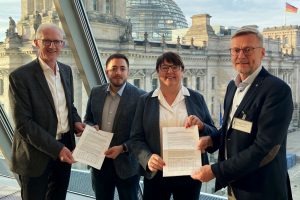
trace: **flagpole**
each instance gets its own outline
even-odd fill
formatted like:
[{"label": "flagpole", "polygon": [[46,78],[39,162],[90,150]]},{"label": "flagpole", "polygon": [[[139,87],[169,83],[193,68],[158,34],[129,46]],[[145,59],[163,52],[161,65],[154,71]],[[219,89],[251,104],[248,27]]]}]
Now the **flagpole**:
[{"label": "flagpole", "polygon": [[286,9],[287,0],[286,0],[284,12],[285,12],[285,19],[284,24],[286,27],[286,12],[287,14]]}]

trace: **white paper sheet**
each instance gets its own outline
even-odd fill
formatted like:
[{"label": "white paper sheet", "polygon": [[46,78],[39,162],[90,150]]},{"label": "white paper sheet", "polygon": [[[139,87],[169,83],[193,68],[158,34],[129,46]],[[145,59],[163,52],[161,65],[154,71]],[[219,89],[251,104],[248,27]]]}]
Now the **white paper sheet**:
[{"label": "white paper sheet", "polygon": [[108,149],[113,136],[113,133],[102,131],[100,130],[98,131],[94,128],[88,125],[87,124],[78,143],[73,153],[73,156],[76,161],[86,164],[93,167],[97,169],[100,169],[104,160],[105,157],[104,152]]},{"label": "white paper sheet", "polygon": [[163,169],[163,177],[174,176],[191,175],[193,171],[197,170],[202,164],[201,159],[201,151],[197,149],[197,143],[199,139],[198,129],[197,126],[194,126],[189,128],[179,127],[162,127],[163,139],[163,159],[167,165]]}]

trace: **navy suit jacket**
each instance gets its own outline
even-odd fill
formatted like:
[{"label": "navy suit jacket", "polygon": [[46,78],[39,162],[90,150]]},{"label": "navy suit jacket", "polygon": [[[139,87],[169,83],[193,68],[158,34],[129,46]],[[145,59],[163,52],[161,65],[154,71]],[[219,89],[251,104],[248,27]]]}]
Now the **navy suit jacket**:
[{"label": "navy suit jacket", "polygon": [[[129,144],[129,148],[138,159],[139,163],[143,168],[142,172],[145,177],[150,179],[154,177],[155,173],[150,172],[147,168],[147,164],[152,154],[156,154],[161,155],[160,140],[159,120],[160,116],[159,111],[159,102],[158,97],[152,97],[153,91],[149,93],[142,96],[139,101],[133,123],[134,125],[132,129],[131,136]],[[199,136],[203,136],[207,135],[216,134],[217,131],[211,118],[205,102],[203,96],[197,92],[189,89],[190,96],[185,96],[185,101],[188,115],[196,115],[204,124],[204,130],[201,132],[199,132]],[[207,155],[202,153],[203,165],[208,163]]]},{"label": "navy suit jacket", "polygon": [[[9,77],[9,84],[10,82],[9,93],[11,106],[16,127],[12,147],[12,163],[11,167],[12,171],[20,175],[34,177],[39,176],[43,173],[51,159],[57,159],[60,151],[64,145],[56,140],[57,122],[58,124],[54,102],[48,84],[44,75],[38,59],[20,67],[11,73]],[[75,148],[74,123],[81,121],[76,109],[73,104],[73,80],[71,68],[68,66],[58,62],[62,84],[64,88],[65,95],[68,112],[68,118],[70,129],[70,139],[71,143],[69,147],[71,151]]]},{"label": "navy suit jacket", "polygon": [[[286,159],[286,143],[288,126],[291,120],[293,109],[292,95],[290,87],[284,82],[278,78],[270,74],[263,68],[262,69],[250,87],[236,111],[233,118],[237,118],[242,119],[243,115],[247,121],[252,122],[252,128],[250,133],[236,130],[231,127],[227,130],[227,124],[235,92],[237,88],[233,80],[228,86],[224,102],[224,118],[222,126],[218,134],[213,136],[214,147],[219,148],[219,162],[212,165],[212,169],[217,179],[216,185],[216,189],[227,186],[229,183],[232,188],[236,198],[245,200],[288,199],[288,192],[290,187],[288,179]],[[224,158],[227,151],[227,160]],[[225,145],[227,147],[225,152]]]},{"label": "navy suit jacket", "polygon": [[[139,89],[127,82],[121,97],[116,113],[114,120],[112,131],[114,135],[111,142],[110,147],[123,144],[129,139],[133,119],[135,112],[138,99],[146,91]],[[109,84],[106,84],[101,86],[97,86],[92,89],[88,102],[86,112],[85,118],[84,122],[90,125],[99,125],[101,130],[102,114],[105,101]],[[125,153],[121,153],[117,158],[113,160],[116,172],[120,178],[125,179],[137,174],[139,167],[135,157],[131,153],[127,152]]]}]

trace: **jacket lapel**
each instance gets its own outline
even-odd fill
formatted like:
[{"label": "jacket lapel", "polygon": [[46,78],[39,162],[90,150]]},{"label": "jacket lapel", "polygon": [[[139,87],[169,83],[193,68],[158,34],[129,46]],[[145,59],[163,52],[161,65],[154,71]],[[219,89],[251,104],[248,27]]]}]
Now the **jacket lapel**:
[{"label": "jacket lapel", "polygon": [[100,92],[100,95],[96,94],[97,101],[100,101],[96,104],[94,104],[92,109],[96,111],[95,117],[95,121],[98,125],[100,128],[101,130],[102,121],[102,117],[104,105],[107,94],[107,89],[109,86],[109,84],[107,84],[105,88],[104,86]]},{"label": "jacket lapel", "polygon": [[260,87],[261,86],[267,72],[263,67],[262,69],[255,79],[254,80],[250,87],[248,91],[245,95],[243,99],[237,109],[234,115],[234,117],[237,116],[241,115],[240,114],[244,109],[246,105],[250,102],[252,102],[255,97],[255,96],[257,93],[257,91]]},{"label": "jacket lapel", "polygon": [[[149,99],[150,104],[149,108],[151,108],[150,110],[146,110],[149,112],[143,114],[149,117],[150,121],[148,125],[149,126],[151,126],[150,130],[152,130],[148,132],[153,133],[153,137],[151,137],[151,143],[155,146],[154,148],[158,150],[159,153],[162,153],[160,144],[162,143],[160,135],[160,123],[159,121],[160,117],[160,113],[159,102],[158,97],[151,97],[153,93],[152,93],[148,96],[150,96],[150,101]],[[159,141],[161,142],[156,142]]]},{"label": "jacket lapel", "polygon": [[115,116],[114,121],[113,127],[112,129],[114,133],[117,126],[119,119],[120,115],[122,112],[125,107],[126,109],[126,104],[129,102],[126,102],[128,98],[130,95],[131,91],[130,87],[128,83],[127,82],[121,97],[120,100]]},{"label": "jacket lapel", "polygon": [[224,106],[224,111],[223,122],[222,127],[227,127],[227,123],[231,108],[233,100],[235,93],[235,92],[237,88],[234,83],[234,81],[230,82],[230,83],[228,87],[228,90],[225,97]]},{"label": "jacket lapel", "polygon": [[71,93],[70,89],[71,89],[68,85],[67,83],[71,82],[70,81],[70,76],[67,75],[68,72],[67,72],[65,68],[58,63],[60,76],[61,77],[61,81],[64,89],[66,101],[67,106],[69,111],[71,110],[71,106],[72,102],[71,97]]},{"label": "jacket lapel", "polygon": [[43,72],[38,60],[39,59],[36,59],[35,72],[35,76],[37,80],[37,81],[40,85],[46,96],[54,112],[56,112],[52,95],[46,79]]}]

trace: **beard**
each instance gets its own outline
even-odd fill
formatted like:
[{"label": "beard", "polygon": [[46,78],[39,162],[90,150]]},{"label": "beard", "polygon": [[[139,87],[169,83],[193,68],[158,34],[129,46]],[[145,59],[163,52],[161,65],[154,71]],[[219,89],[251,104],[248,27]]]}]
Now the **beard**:
[{"label": "beard", "polygon": [[114,87],[119,87],[123,86],[126,81],[125,79],[112,79],[111,81],[110,79],[110,84]]}]

